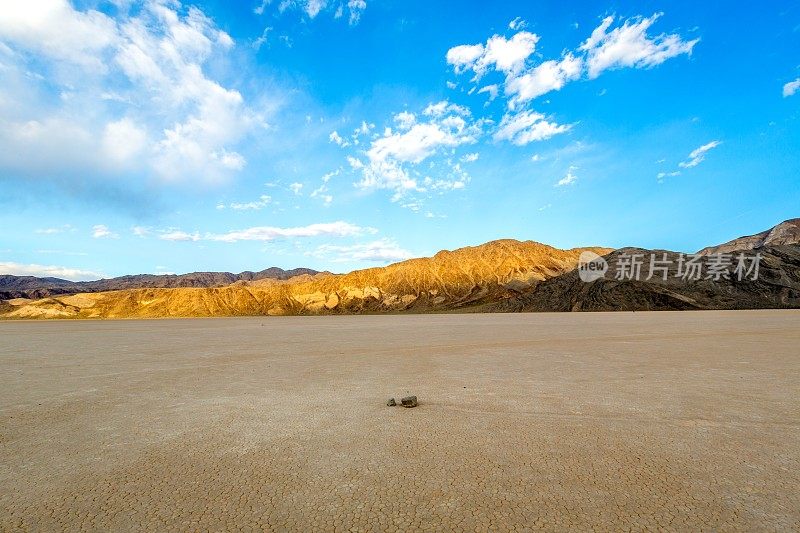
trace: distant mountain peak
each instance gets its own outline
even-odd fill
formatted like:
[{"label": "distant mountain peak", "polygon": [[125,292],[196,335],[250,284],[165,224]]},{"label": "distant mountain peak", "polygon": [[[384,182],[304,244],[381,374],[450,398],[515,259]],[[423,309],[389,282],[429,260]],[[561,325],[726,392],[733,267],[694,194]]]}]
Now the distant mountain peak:
[{"label": "distant mountain peak", "polygon": [[287,280],[298,276],[319,274],[316,270],[301,268],[286,270],[276,267],[271,267],[258,272],[246,271],[236,274],[225,272],[194,272],[183,274],[146,274],[128,275],[92,281],[76,282],[55,278],[42,278],[27,276],[0,275],[0,299],[21,298],[39,298],[60,295],[129,289],[148,288],[205,288],[226,286],[239,281],[255,281],[264,279]]},{"label": "distant mountain peak", "polygon": [[737,251],[753,250],[768,246],[774,246],[794,244],[800,243],[800,218],[795,218],[784,221],[769,229],[753,235],[743,236],[719,245],[704,248],[697,253],[701,255],[712,255],[718,253],[729,253]]}]

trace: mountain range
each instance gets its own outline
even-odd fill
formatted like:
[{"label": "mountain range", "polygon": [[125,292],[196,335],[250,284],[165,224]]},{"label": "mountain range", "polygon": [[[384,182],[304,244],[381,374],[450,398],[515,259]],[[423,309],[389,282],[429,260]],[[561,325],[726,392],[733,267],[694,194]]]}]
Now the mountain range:
[{"label": "mountain range", "polygon": [[[197,273],[178,276],[129,276],[93,282],[71,282],[49,278],[0,277],[0,318],[137,318],[376,313],[656,310],[771,308],[800,308],[800,218],[783,222],[769,230],[698,251],[696,261],[704,271],[713,268],[716,254],[742,252],[760,255],[759,274],[756,280],[727,275],[717,279],[681,277],[682,253],[660,250],[591,247],[563,250],[533,241],[500,240],[380,267],[339,274],[303,269],[285,271],[274,268],[255,273]],[[634,255],[646,259],[652,255],[670,263],[663,276],[633,279],[614,276]],[[581,280],[577,269],[581,256],[587,253],[602,256],[609,269],[606,276],[588,283]]]},{"label": "mountain range", "polygon": [[319,274],[315,270],[304,268],[284,270],[275,266],[258,272],[245,271],[237,274],[226,272],[197,272],[178,275],[172,274],[153,275],[149,274],[129,275],[102,280],[76,282],[50,277],[44,278],[29,276],[0,275],[0,299],[27,298],[42,298],[57,295],[111,291],[117,290],[143,288],[221,287],[239,281],[254,281],[267,278],[271,279],[286,280],[297,276]]}]

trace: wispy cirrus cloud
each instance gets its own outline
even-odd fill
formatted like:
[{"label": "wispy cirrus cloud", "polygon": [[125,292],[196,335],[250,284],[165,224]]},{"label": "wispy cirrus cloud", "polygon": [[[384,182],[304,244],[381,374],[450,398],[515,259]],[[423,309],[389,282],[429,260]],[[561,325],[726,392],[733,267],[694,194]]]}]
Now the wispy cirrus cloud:
[{"label": "wispy cirrus cloud", "polygon": [[201,240],[201,238],[198,232],[190,233],[184,231],[178,230],[168,230],[159,234],[159,239],[167,241],[178,242],[195,242]]},{"label": "wispy cirrus cloud", "polygon": [[[330,12],[335,19],[342,19],[347,20],[350,25],[356,25],[360,20],[362,15],[367,8],[367,4],[366,0],[348,0],[344,1],[328,0],[276,0],[274,9],[281,14],[291,11],[296,11],[313,20],[322,12]],[[257,15],[262,15],[269,10],[273,0],[261,0],[252,11]]]},{"label": "wispy cirrus cloud", "polygon": [[[272,200],[271,196],[267,195],[261,195],[258,200],[253,201],[249,202],[233,202],[227,205],[230,209],[242,211],[251,210],[259,210],[265,207],[270,204]],[[221,203],[222,207],[217,206],[220,208],[225,207]]]},{"label": "wispy cirrus cloud", "polygon": [[76,231],[72,225],[68,224],[64,224],[56,227],[41,228],[34,230],[34,233],[42,235],[52,235],[61,234],[67,232],[72,232]]},{"label": "wispy cirrus cloud", "polygon": [[363,227],[342,221],[327,223],[319,223],[296,227],[285,227],[261,226],[232,231],[220,234],[206,234],[203,238],[207,240],[225,242],[254,241],[270,241],[281,238],[300,238],[326,236],[340,237],[355,236],[378,232],[373,228]]},{"label": "wispy cirrus cloud", "polygon": [[[688,158],[678,163],[678,168],[685,170],[696,167],[704,161],[708,152],[722,144],[722,141],[718,140],[713,140],[693,150],[689,153]],[[658,183],[663,183],[665,178],[678,176],[682,174],[682,170],[675,170],[673,171],[661,171],[656,176]]]},{"label": "wispy cirrus cloud", "polygon": [[[303,226],[286,227],[268,226],[256,226],[219,233],[194,231],[190,232],[174,227],[162,229],[135,227],[133,233],[140,237],[156,237],[160,240],[174,242],[187,242],[212,241],[233,243],[245,241],[270,241],[278,239],[308,238],[319,237],[348,237],[374,234],[378,232],[376,228],[360,226],[342,221],[325,223],[316,223]],[[115,235],[106,226],[98,226],[95,231],[98,235],[104,237]]]},{"label": "wispy cirrus cloud", "polygon": [[574,166],[570,166],[565,176],[557,182],[554,186],[557,187],[561,187],[575,184],[578,178],[573,172],[578,168]]},{"label": "wispy cirrus cloud", "polygon": [[783,85],[782,93],[784,98],[792,96],[800,89],[800,78],[787,83]]},{"label": "wispy cirrus cloud", "polygon": [[707,152],[720,145],[722,141],[714,140],[701,146],[690,153],[688,159],[679,163],[678,166],[685,169],[695,167],[705,160]]},{"label": "wispy cirrus cloud", "polygon": [[543,114],[530,111],[523,111],[515,114],[509,113],[505,114],[493,136],[494,140],[505,140],[520,146],[528,144],[532,142],[545,140],[568,131],[574,126],[570,124],[559,124],[547,120]]}]

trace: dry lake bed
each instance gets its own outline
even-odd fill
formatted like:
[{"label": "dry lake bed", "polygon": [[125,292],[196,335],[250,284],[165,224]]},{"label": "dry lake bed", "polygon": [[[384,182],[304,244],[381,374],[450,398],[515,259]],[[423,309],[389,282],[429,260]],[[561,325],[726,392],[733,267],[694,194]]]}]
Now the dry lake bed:
[{"label": "dry lake bed", "polygon": [[[800,530],[800,311],[380,316],[107,321],[0,322],[0,530],[301,530],[349,531],[590,529],[609,530]],[[386,407],[387,398],[417,394],[418,408]]]}]

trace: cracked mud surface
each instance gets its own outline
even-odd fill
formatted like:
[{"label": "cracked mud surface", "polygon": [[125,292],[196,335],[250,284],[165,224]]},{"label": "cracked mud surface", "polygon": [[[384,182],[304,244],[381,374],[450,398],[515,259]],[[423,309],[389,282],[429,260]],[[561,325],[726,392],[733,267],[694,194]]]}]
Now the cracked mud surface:
[{"label": "cracked mud surface", "polygon": [[[800,522],[800,313],[791,311],[661,313],[387,316],[0,323],[0,530],[309,530],[346,531],[594,529],[743,530],[798,530]],[[386,398],[417,394],[418,408],[386,407]]]}]

